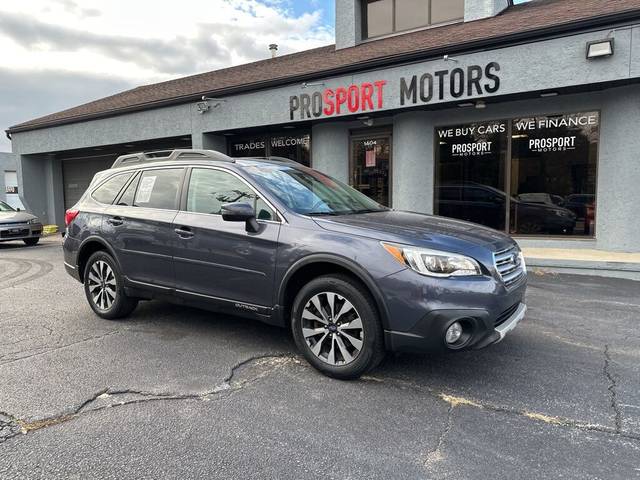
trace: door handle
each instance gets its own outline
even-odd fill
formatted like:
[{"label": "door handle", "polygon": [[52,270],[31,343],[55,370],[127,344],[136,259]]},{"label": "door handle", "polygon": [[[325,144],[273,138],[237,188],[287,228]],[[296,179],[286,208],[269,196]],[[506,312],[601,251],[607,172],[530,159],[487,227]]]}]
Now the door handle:
[{"label": "door handle", "polygon": [[112,217],[108,219],[107,218],[107,223],[113,226],[119,226],[123,224],[124,222],[124,220],[120,217],[119,217],[115,216],[117,217]]},{"label": "door handle", "polygon": [[194,234],[189,227],[182,227],[178,228],[173,229],[177,235],[184,239],[193,238]]}]

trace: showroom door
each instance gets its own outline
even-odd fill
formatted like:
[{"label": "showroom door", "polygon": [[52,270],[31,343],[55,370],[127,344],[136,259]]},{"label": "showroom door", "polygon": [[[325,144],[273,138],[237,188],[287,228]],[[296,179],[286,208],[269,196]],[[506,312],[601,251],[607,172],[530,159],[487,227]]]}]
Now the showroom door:
[{"label": "showroom door", "polygon": [[350,171],[350,185],[382,205],[391,206],[390,179],[392,155],[392,137],[390,132],[377,132],[379,133],[355,134],[351,136]]}]

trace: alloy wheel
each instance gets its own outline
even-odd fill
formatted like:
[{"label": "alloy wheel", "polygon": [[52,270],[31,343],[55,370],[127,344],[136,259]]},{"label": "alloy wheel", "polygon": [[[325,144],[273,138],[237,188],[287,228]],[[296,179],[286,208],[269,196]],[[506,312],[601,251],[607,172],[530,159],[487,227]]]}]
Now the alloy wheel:
[{"label": "alloy wheel", "polygon": [[116,298],[116,282],[114,272],[107,262],[99,260],[92,264],[88,276],[88,290],[95,305],[102,310],[109,310],[113,304]]},{"label": "alloy wheel", "polygon": [[364,331],[362,320],[354,305],[341,295],[331,292],[322,292],[311,297],[305,306],[302,313],[302,333],[305,341],[314,355],[325,363],[336,366],[349,364],[356,359],[363,347]]}]

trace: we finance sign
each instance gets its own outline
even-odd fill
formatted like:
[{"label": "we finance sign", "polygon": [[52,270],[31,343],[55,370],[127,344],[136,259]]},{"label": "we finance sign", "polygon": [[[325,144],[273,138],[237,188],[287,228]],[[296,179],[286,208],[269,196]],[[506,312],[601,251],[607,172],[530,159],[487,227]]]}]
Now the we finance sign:
[{"label": "we finance sign", "polygon": [[483,66],[474,65],[446,70],[419,73],[409,76],[402,76],[394,81],[381,79],[331,88],[326,88],[310,93],[303,93],[289,97],[289,117],[291,121],[331,117],[347,114],[361,114],[386,109],[417,105],[482,96],[497,93],[501,87],[500,66],[497,62],[491,62]]}]

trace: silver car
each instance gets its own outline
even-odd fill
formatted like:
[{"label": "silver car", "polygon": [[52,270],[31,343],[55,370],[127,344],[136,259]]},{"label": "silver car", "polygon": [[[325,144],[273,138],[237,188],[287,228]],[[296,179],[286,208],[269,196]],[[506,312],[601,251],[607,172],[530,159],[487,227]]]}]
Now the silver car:
[{"label": "silver car", "polygon": [[32,246],[37,244],[43,231],[43,226],[37,217],[29,213],[14,209],[4,202],[0,201],[0,242],[16,240],[22,240],[28,246]]}]

